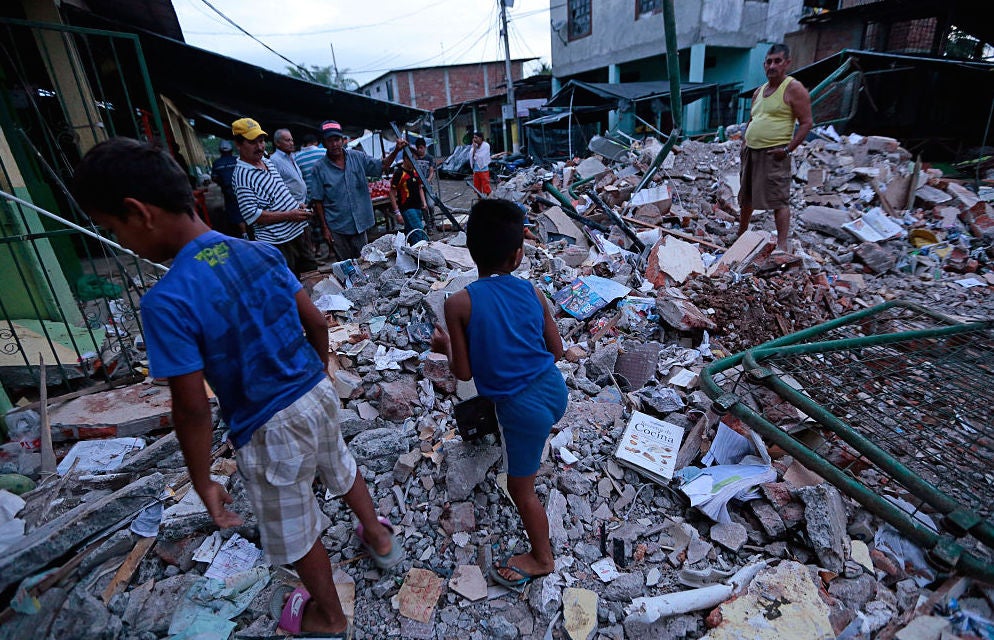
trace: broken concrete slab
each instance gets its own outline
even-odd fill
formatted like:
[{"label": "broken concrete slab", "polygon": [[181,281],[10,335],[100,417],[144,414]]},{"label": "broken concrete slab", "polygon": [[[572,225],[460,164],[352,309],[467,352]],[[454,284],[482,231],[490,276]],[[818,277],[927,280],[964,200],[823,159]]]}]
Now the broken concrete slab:
[{"label": "broken concrete slab", "polygon": [[851,234],[841,226],[852,221],[848,211],[819,206],[808,206],[800,215],[801,221],[809,228],[813,230],[846,242],[851,241]]},{"label": "broken concrete slab", "polygon": [[837,574],[842,573],[846,561],[850,554],[846,512],[841,495],[834,486],[826,483],[820,485],[798,488],[797,493],[805,505],[805,526],[812,546],[822,567]]},{"label": "broken concrete slab", "polygon": [[442,578],[432,571],[418,568],[410,569],[398,594],[399,610],[401,615],[425,624],[432,619],[438,599],[442,593],[444,582]]},{"label": "broken concrete slab", "polygon": [[53,442],[82,439],[135,436],[158,430],[170,429],[172,425],[171,413],[172,409],[169,387],[138,384],[80,397],[53,407],[49,412]]},{"label": "broken concrete slab", "polygon": [[449,588],[453,591],[461,595],[470,601],[477,601],[486,597],[488,589],[486,580],[479,566],[475,565],[459,565],[455,570],[449,581]]},{"label": "broken concrete slab", "polygon": [[771,243],[771,235],[764,231],[748,230],[737,238],[721,257],[708,271],[708,275],[715,275],[720,273],[724,270],[734,270],[742,264],[747,264],[763,251],[764,247]]},{"label": "broken concrete slab", "polygon": [[563,590],[563,621],[564,627],[571,640],[588,640],[593,634],[597,627],[598,618],[597,613],[598,597],[596,593],[587,589],[577,588],[568,588]]},{"label": "broken concrete slab", "polygon": [[445,461],[446,471],[445,475],[446,489],[450,500],[455,501],[465,500],[484,479],[491,466],[501,458],[502,452],[500,448],[480,442],[469,443],[460,441],[450,441],[445,448]]},{"label": "broken concrete slab", "polygon": [[679,298],[664,294],[657,298],[656,305],[662,320],[668,325],[680,331],[690,331],[702,329],[714,330],[716,326],[712,320],[689,300],[685,298]]},{"label": "broken concrete slab", "polygon": [[537,223],[541,226],[547,237],[551,235],[567,238],[572,245],[582,251],[585,259],[589,245],[584,234],[577,224],[567,215],[563,211],[560,207],[556,206],[545,210],[538,216]]},{"label": "broken concrete slab", "polygon": [[154,473],[137,480],[118,491],[91,502],[86,502],[30,532],[18,543],[8,548],[0,559],[0,591],[26,577],[41,570],[91,536],[128,517],[136,515],[156,500],[166,484],[162,473]]},{"label": "broken concrete slab", "polygon": [[709,640],[738,640],[745,638],[760,640],[780,640],[784,638],[804,638],[810,640],[830,640],[836,637],[829,619],[829,608],[822,600],[807,568],[798,562],[782,561],[777,566],[760,572],[751,582],[743,595],[725,602],[710,617],[718,623],[705,637]]},{"label": "broken concrete slab", "polygon": [[350,443],[350,448],[358,463],[366,466],[377,473],[381,473],[392,470],[398,457],[407,451],[407,444],[403,440],[402,433],[396,428],[384,427],[365,430],[354,437]]},{"label": "broken concrete slab", "polygon": [[413,415],[414,406],[420,404],[418,395],[416,379],[412,376],[403,376],[394,381],[379,383],[379,411],[382,418],[395,422],[402,422]]},{"label": "broken concrete slab", "polygon": [[872,272],[876,274],[882,274],[893,268],[896,263],[896,256],[891,252],[883,248],[874,242],[864,242],[856,248],[855,254],[859,261],[867,267]]},{"label": "broken concrete slab", "polygon": [[576,168],[577,173],[585,179],[594,179],[599,178],[608,172],[608,168],[597,158],[592,156],[583,160]]}]

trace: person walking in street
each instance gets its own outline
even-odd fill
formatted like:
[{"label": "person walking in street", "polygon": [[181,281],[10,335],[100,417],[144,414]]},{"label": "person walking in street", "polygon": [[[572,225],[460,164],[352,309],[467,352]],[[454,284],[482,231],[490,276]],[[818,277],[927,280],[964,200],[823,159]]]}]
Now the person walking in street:
[{"label": "person walking in street", "polygon": [[293,197],[300,203],[307,204],[306,184],[303,177],[302,172],[294,157],[295,144],[292,135],[288,129],[278,129],[274,134],[274,143],[276,149],[270,158]]},{"label": "person walking in street", "polygon": [[473,133],[472,141],[471,160],[471,168],[473,172],[473,185],[475,189],[485,197],[489,197],[491,191],[489,167],[491,161],[490,144],[485,141],[481,132],[477,131]]}]

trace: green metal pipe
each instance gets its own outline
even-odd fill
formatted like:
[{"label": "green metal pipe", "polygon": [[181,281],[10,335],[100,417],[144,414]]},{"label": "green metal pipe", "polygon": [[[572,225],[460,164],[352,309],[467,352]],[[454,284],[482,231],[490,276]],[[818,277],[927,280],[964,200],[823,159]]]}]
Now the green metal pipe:
[{"label": "green metal pipe", "polygon": [[682,106],[678,42],[676,32],[675,10],[673,0],[663,0],[664,27],[667,56],[668,78],[670,86],[670,97],[671,115],[673,122],[673,132],[679,137],[682,133]]},{"label": "green metal pipe", "polygon": [[947,564],[966,575],[985,581],[994,580],[994,566],[980,560],[967,552],[953,540],[924,526],[899,507],[865,487],[861,483],[847,475],[741,402],[733,400],[727,405],[716,403],[716,407],[721,411],[728,411],[756,429],[764,438],[781,448],[807,468],[826,479],[844,493],[862,504],[871,512],[897,528],[911,541],[929,551],[933,560]]},{"label": "green metal pipe", "polygon": [[808,353],[858,349],[864,347],[955,335],[994,327],[994,320],[936,329],[913,331],[884,335],[774,348],[760,348],[746,352],[743,362],[747,371],[786,400],[832,431],[916,495],[950,518],[953,523],[972,534],[986,544],[994,546],[994,527],[979,516],[965,509],[957,502],[923,479],[877,445],[842,421],[829,411],[792,387],[760,363],[765,359]]},{"label": "green metal pipe", "polygon": [[673,0],[663,0],[664,27],[666,47],[667,70],[670,89],[670,104],[673,127],[669,137],[633,193],[637,193],[649,183],[673,147],[682,135],[682,103],[681,92],[678,43],[676,33],[675,11]]},{"label": "green metal pipe", "polygon": [[543,189],[557,200],[562,206],[564,213],[572,219],[591,228],[595,229],[604,233],[608,233],[609,229],[603,225],[594,221],[590,220],[578,213],[568,198],[549,181],[543,181]]},{"label": "green metal pipe", "polygon": [[836,80],[845,73],[852,67],[852,61],[849,57],[845,62],[811,90],[809,94],[814,102],[816,96],[820,95],[822,91],[824,91],[827,86]]},{"label": "green metal pipe", "polygon": [[580,199],[580,195],[575,192],[576,188],[593,181],[596,178],[592,177],[583,178],[575,182],[571,183],[568,189],[569,194],[574,199]]}]

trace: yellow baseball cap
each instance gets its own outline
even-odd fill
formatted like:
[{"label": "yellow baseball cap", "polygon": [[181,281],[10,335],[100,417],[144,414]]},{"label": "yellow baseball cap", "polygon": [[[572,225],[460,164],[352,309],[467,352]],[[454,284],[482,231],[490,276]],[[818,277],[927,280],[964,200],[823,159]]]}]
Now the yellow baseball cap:
[{"label": "yellow baseball cap", "polygon": [[254,140],[261,135],[269,136],[254,119],[248,118],[241,118],[232,123],[232,133],[236,136],[241,136],[248,140]]}]

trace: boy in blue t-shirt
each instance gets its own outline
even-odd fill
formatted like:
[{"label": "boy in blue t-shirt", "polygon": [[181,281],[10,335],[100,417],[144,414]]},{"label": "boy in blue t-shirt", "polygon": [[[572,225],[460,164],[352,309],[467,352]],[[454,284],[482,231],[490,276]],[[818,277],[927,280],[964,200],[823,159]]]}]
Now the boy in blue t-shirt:
[{"label": "boy in blue t-shirt", "polygon": [[498,583],[516,589],[555,569],[546,513],[535,492],[535,479],[544,445],[553,425],[563,416],[569,399],[565,383],[554,362],[563,355],[563,343],[543,295],[531,284],[510,274],[519,266],[523,256],[524,219],[522,210],[510,200],[484,199],[472,207],[466,230],[467,246],[479,271],[479,279],[446,300],[444,310],[451,337],[438,327],[432,339],[432,350],[448,355],[454,376],[462,380],[473,379],[480,394],[494,401],[501,430],[507,468],[509,492],[521,516],[532,551],[493,565],[489,574]]},{"label": "boy in blue t-shirt", "polygon": [[257,519],[264,551],[272,564],[294,564],[305,587],[278,591],[273,603],[280,627],[291,633],[320,632],[326,637],[352,637],[333,582],[331,564],[319,537],[330,524],[317,502],[311,487],[316,473],[331,491],[341,496],[360,520],[357,533],[376,564],[385,569],[403,559],[403,551],[386,519],[378,518],[365,483],[342,438],[337,419],[339,400],[327,374],[328,343],[326,322],[287,267],[280,253],[269,245],[227,237],[211,230],[193,212],[193,197],[184,172],[165,152],[134,140],[117,137],[99,144],[88,152],[75,172],[73,191],[78,203],[94,222],[116,235],[119,242],[150,261],[174,260],[171,270],[143,297],[141,310],[151,374],[169,379],[174,425],[193,485],[215,523],[222,528],[241,525],[242,519],[224,506],[233,501],[222,485],[210,480],[212,421],[204,380],[213,387],[236,450],[237,465]]}]

